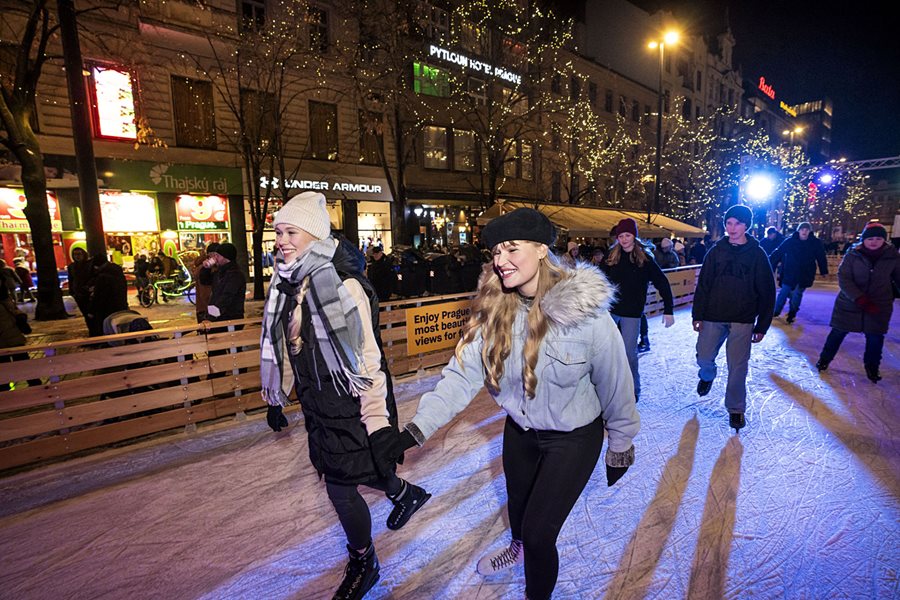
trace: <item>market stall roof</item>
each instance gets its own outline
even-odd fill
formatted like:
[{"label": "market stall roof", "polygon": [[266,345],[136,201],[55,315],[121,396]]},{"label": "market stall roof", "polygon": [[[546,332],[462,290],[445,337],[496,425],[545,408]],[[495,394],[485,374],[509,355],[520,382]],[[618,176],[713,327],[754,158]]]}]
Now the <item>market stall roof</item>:
[{"label": "market stall roof", "polygon": [[653,214],[649,225],[646,220],[646,214],[615,209],[552,204],[538,204],[507,201],[495,204],[482,213],[476,220],[480,226],[501,215],[521,207],[529,207],[536,208],[546,215],[554,224],[568,232],[570,236],[591,237],[608,237],[611,229],[623,218],[630,217],[637,221],[641,238],[667,237],[672,234],[688,237],[702,237],[706,231],[663,215]]}]

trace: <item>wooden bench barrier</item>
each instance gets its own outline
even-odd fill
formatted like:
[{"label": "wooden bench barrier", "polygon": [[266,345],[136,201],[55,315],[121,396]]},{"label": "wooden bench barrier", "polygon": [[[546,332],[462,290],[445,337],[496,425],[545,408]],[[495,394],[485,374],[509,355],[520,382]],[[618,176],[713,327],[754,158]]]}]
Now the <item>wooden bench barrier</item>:
[{"label": "wooden bench barrier", "polygon": [[[197,431],[197,426],[228,418],[244,419],[247,412],[264,407],[259,388],[259,354],[260,318],[217,324],[215,330],[198,325],[75,340],[0,350],[0,357],[28,352],[30,360],[0,363],[0,384],[40,378],[44,384],[38,387],[20,385],[13,390],[0,392],[0,471],[137,440],[153,434]],[[471,292],[387,302],[381,307],[380,326],[384,350],[394,377],[445,364],[453,354],[453,346],[419,353],[408,351],[408,318],[418,310],[465,303],[475,295]],[[697,266],[667,270],[677,306],[692,302]],[[662,312],[662,302],[653,288],[648,292],[647,316]]]}]

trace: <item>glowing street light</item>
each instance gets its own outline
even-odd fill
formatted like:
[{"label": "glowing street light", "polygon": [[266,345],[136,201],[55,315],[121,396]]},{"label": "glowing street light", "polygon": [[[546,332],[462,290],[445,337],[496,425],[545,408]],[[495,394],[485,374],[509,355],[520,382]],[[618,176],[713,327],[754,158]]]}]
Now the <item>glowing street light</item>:
[{"label": "glowing street light", "polygon": [[654,209],[659,210],[659,205],[661,166],[662,124],[663,100],[663,76],[665,45],[671,46],[677,43],[679,37],[679,33],[675,31],[669,31],[663,34],[661,41],[657,40],[652,41],[647,45],[651,49],[658,49],[659,68],[658,71],[658,99],[657,122],[657,139],[655,159],[655,177],[654,192],[652,202],[648,204],[648,221],[649,223]]},{"label": "glowing street light", "polygon": [[776,187],[775,179],[771,175],[764,173],[757,173],[748,177],[745,189],[745,193],[748,199],[761,203],[768,201],[772,197]]}]

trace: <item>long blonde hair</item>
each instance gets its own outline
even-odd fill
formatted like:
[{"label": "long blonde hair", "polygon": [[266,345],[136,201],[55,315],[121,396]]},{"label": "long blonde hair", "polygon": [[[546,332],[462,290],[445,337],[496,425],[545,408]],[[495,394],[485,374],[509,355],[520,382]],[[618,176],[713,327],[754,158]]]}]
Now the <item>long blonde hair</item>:
[{"label": "long blonde hair", "polygon": [[[642,267],[648,260],[647,248],[641,239],[635,237],[633,249],[630,255],[631,262],[635,263],[638,267]],[[607,265],[612,266],[618,264],[623,252],[620,244],[617,242],[612,247],[606,260]]]},{"label": "long blonde hair", "polygon": [[[462,364],[462,352],[465,346],[472,342],[480,331],[482,337],[481,361],[485,371],[484,385],[494,394],[499,393],[505,362],[511,353],[514,320],[520,307],[521,298],[515,289],[505,290],[491,263],[485,264],[479,279],[477,294],[473,300],[471,316],[463,328],[461,340],[455,351],[456,359]],[[541,300],[548,291],[567,275],[567,269],[561,266],[557,257],[549,251],[546,257],[540,260],[538,271],[538,286],[527,316],[526,335],[523,350],[523,379],[528,397],[534,397],[537,384],[536,368],[540,345],[549,328],[549,324],[541,307]],[[510,244],[538,244],[534,242],[510,242]]]}]

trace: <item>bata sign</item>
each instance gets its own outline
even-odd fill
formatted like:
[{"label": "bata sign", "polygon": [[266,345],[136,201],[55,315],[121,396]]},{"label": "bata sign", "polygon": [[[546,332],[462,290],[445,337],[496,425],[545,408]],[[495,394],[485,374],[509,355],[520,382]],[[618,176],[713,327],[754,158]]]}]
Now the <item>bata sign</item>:
[{"label": "bata sign", "polygon": [[448,50],[434,45],[429,45],[429,57],[434,57],[447,62],[455,64],[467,69],[503,80],[517,85],[521,85],[521,76],[515,73],[509,71],[501,67],[497,67],[478,60],[470,58],[458,52]]},{"label": "bata sign", "polygon": [[335,181],[330,178],[310,180],[304,179],[281,179],[277,177],[260,176],[259,185],[262,190],[270,189],[272,192],[284,188],[292,190],[312,190],[326,193],[330,192],[353,199],[381,200],[390,201],[391,197],[382,180],[361,178],[341,178]]}]

